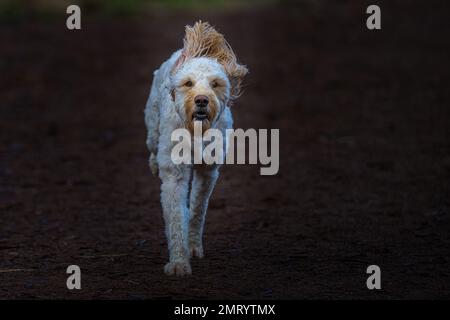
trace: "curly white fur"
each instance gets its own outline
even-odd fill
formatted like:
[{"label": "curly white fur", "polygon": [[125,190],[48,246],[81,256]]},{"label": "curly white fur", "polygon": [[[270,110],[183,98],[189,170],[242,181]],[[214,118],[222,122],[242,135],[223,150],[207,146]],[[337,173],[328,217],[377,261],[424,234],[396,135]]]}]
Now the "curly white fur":
[{"label": "curly white fur", "polygon": [[171,134],[175,129],[184,128],[192,128],[191,124],[194,120],[198,107],[193,100],[200,95],[209,97],[208,118],[202,121],[204,126],[221,130],[224,137],[226,129],[232,128],[232,118],[229,106],[232,88],[232,84],[224,66],[216,58],[207,56],[197,57],[186,57],[181,49],[175,53],[155,71],[150,95],[145,108],[145,120],[148,131],[147,146],[150,152],[150,167],[153,174],[158,174],[162,182],[161,189],[161,200],[169,252],[169,261],[165,266],[165,272],[170,275],[184,276],[191,273],[190,257],[203,257],[203,251],[202,236],[208,203],[219,174],[219,165],[215,164],[211,165],[174,164],[171,158],[171,151],[176,142],[171,141]]}]

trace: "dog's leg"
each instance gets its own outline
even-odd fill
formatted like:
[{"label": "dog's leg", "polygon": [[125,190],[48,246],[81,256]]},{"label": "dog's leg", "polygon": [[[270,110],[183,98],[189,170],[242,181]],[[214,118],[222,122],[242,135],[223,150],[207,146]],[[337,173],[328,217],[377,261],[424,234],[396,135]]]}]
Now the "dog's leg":
[{"label": "dog's leg", "polygon": [[189,184],[190,169],[186,170],[177,170],[175,175],[173,170],[160,170],[160,177],[162,181],[161,190],[161,201],[163,209],[163,214],[165,222],[165,228],[169,252],[169,260],[164,269],[167,274],[181,276],[191,274],[191,269],[189,261],[190,256],[188,246],[188,234],[189,212],[187,206],[187,196]]},{"label": "dog's leg", "polygon": [[159,134],[159,123],[160,119],[159,108],[159,96],[158,92],[157,87],[161,80],[158,75],[158,69],[154,74],[151,91],[144,110],[145,114],[145,123],[148,131],[146,141],[147,147],[150,152],[150,156],[149,163],[151,171],[154,176],[158,176],[158,164],[156,158],[157,158]]},{"label": "dog's leg", "polygon": [[219,174],[217,167],[203,167],[194,169],[192,184],[190,195],[190,210],[189,233],[189,249],[192,256],[202,258],[203,256],[202,234],[209,200],[213,190]]}]

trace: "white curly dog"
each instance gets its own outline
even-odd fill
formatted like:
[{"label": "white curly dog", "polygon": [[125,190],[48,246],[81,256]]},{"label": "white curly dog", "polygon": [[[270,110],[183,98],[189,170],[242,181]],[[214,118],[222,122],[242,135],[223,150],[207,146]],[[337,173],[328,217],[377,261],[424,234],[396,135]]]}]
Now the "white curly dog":
[{"label": "white curly dog", "polygon": [[199,21],[192,27],[186,25],[183,49],[177,51],[155,71],[151,91],[145,109],[145,120],[148,131],[147,146],[150,152],[150,167],[153,174],[159,176],[162,182],[161,189],[161,200],[169,252],[169,261],[164,268],[166,274],[181,276],[191,274],[190,257],[203,257],[202,233],[209,200],[219,174],[219,164],[175,164],[171,157],[172,149],[176,142],[172,141],[171,135],[174,130],[181,128],[187,128],[193,138],[194,126],[201,124],[202,131],[212,128],[220,130],[225,138],[225,130],[232,128],[232,118],[230,107],[233,100],[239,96],[242,80],[249,70],[243,65],[239,64],[233,51],[223,36],[207,23]]}]

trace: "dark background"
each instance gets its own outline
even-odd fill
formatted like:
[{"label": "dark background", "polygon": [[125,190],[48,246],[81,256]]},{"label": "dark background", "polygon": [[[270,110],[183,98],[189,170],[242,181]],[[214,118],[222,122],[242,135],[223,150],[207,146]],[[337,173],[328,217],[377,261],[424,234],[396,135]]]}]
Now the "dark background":
[{"label": "dark background", "polygon": [[[143,6],[142,1],[82,2],[82,31],[67,31],[65,7],[48,5],[45,1],[0,2],[0,299],[142,299],[146,298],[245,299],[297,299],[450,298],[450,193],[449,30],[449,8],[444,1],[373,1],[382,9],[382,31],[368,31],[365,25],[367,1],[271,1],[226,5],[220,0],[204,6],[201,1],[172,1]],[[192,261],[193,276],[182,279],[167,277],[163,272],[167,254],[159,196],[159,181],[149,173],[143,112],[154,70],[181,45],[185,25],[202,18],[223,32],[242,62],[250,68],[243,95],[232,108],[236,128],[280,128],[280,170],[277,176],[259,176],[259,166],[224,166],[210,204],[205,233],[205,259]],[[372,292],[366,288],[366,266],[378,264],[382,271],[382,290]],[[69,291],[66,287],[66,268],[73,263],[82,269],[82,290]]]}]

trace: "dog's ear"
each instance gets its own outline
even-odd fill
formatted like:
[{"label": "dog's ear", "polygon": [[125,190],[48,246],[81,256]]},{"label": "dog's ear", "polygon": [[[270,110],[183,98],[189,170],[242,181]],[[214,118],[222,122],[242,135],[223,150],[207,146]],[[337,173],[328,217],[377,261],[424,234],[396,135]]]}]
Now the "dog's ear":
[{"label": "dog's ear", "polygon": [[181,53],[181,54],[175,62],[171,72],[172,74],[176,73],[176,72],[182,65],[186,60],[187,58],[184,48],[182,52]]},{"label": "dog's ear", "polygon": [[230,92],[230,96],[232,100],[237,98],[240,96],[242,88],[242,83],[244,78],[248,73],[248,68],[235,62],[235,63],[224,67],[229,70],[227,70],[227,71],[231,86]]}]

